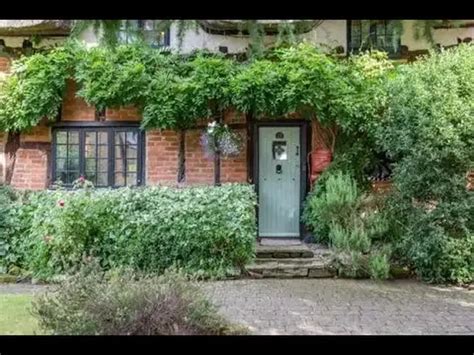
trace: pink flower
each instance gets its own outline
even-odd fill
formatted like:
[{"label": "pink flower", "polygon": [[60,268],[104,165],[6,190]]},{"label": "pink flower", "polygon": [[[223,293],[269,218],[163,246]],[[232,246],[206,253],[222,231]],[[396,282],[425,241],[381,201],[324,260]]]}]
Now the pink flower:
[{"label": "pink flower", "polygon": [[53,237],[48,235],[48,236],[43,237],[43,240],[46,242],[44,243],[48,243],[54,239]]},{"label": "pink flower", "polygon": [[64,200],[60,200],[59,199],[58,204],[60,207],[64,207],[65,203]]},{"label": "pink flower", "polygon": [[85,178],[82,174],[79,178],[79,180],[82,184],[85,180]]}]

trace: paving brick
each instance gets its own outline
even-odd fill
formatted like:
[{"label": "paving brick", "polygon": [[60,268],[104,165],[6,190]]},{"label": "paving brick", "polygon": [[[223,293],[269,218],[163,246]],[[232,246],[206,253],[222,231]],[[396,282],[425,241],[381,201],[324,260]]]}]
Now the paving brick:
[{"label": "paving brick", "polygon": [[[273,334],[284,335],[291,334],[312,335],[321,334],[388,335],[461,334],[474,335],[474,312],[471,307],[474,303],[474,292],[452,288],[449,292],[441,291],[435,287],[412,280],[403,280],[380,282],[366,280],[318,279],[261,279],[259,280],[242,280],[204,283],[203,288],[213,301],[219,305],[222,314],[231,320],[242,322],[250,326],[253,333],[269,335]],[[444,310],[441,316],[437,310]]]}]

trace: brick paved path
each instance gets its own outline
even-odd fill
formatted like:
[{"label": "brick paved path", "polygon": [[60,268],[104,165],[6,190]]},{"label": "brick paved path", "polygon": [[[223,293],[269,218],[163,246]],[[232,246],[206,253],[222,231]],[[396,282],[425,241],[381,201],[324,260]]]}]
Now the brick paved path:
[{"label": "brick paved path", "polygon": [[215,304],[219,305],[222,313],[231,320],[248,326],[254,334],[278,335],[295,334],[465,334],[474,334],[474,292],[465,289],[436,287],[409,280],[402,280],[377,283],[365,280],[318,279],[265,279],[255,280],[222,281],[205,284],[204,288]]}]

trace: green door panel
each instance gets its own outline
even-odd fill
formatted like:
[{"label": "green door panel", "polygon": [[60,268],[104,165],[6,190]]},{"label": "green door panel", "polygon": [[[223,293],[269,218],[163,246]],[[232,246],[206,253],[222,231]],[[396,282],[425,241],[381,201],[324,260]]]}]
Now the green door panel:
[{"label": "green door panel", "polygon": [[259,148],[258,161],[259,167],[258,171],[259,191],[259,237],[300,237],[300,178],[301,170],[300,163],[301,159],[300,132],[300,127],[259,127],[258,150]]}]

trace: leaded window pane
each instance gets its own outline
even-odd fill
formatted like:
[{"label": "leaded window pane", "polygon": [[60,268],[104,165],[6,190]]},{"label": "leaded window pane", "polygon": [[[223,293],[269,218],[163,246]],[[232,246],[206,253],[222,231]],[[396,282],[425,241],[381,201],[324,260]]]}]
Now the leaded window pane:
[{"label": "leaded window pane", "polygon": [[138,185],[138,177],[141,170],[138,151],[140,137],[138,128],[102,128],[95,130],[91,128],[68,128],[55,130],[55,143],[54,180],[61,180],[65,185],[70,185],[82,175],[96,186],[133,186]]}]

